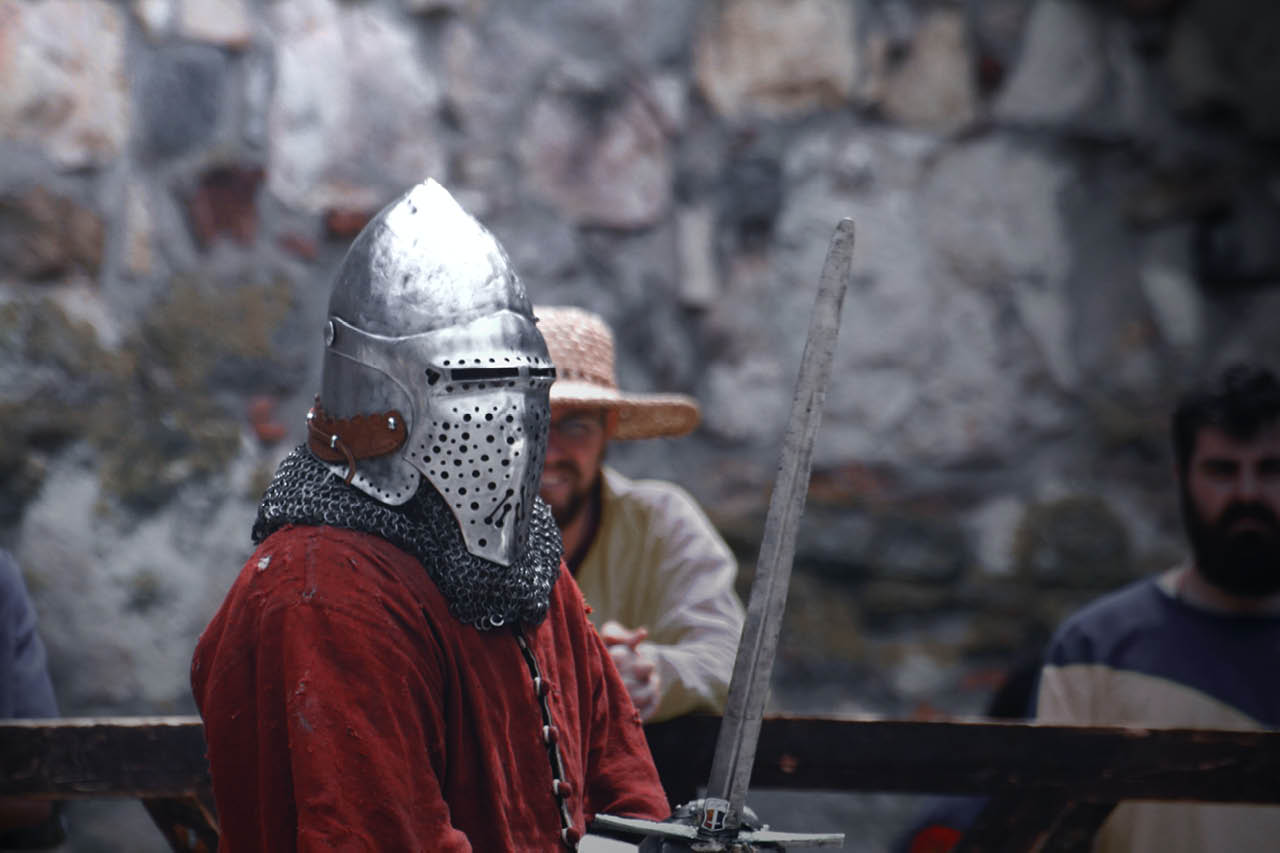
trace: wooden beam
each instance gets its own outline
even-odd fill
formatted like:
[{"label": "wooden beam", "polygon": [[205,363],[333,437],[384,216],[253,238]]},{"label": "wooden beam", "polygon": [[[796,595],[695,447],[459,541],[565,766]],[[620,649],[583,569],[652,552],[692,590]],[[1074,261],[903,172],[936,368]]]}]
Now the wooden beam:
[{"label": "wooden beam", "polygon": [[[1131,798],[1252,803],[1280,803],[1280,732],[1044,726],[1014,723],[774,716],[765,719],[753,775],[754,786],[771,788],[992,795],[1010,791],[1062,790],[1081,793],[1077,800],[1116,801]],[[0,795],[22,795],[55,799],[121,796],[145,798],[187,797],[209,787],[202,726],[196,717],[35,720],[0,722]],[[719,720],[713,716],[693,716],[647,727],[647,733],[660,773],[672,789],[705,783]]]},{"label": "wooden beam", "polygon": [[55,799],[113,797],[164,798],[193,796],[210,785],[202,726],[198,717],[134,717],[128,718],[72,718],[5,721],[0,724],[0,795],[21,795]]},{"label": "wooden beam", "polygon": [[[820,718],[775,716],[765,719],[751,783],[756,787],[991,795],[1007,790],[1056,790],[1087,791],[1091,800],[1113,801],[1132,798],[1252,803],[1280,803],[1280,732],[1053,726],[1019,723],[964,721],[911,721],[876,718]],[[705,781],[710,761],[706,744],[713,743],[719,718],[695,715],[648,727],[647,734],[662,778]]]}]

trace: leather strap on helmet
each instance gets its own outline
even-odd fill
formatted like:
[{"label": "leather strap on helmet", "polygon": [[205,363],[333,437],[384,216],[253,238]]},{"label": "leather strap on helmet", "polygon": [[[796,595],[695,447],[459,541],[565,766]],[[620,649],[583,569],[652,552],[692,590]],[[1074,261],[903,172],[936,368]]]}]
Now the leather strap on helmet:
[{"label": "leather strap on helmet", "polygon": [[407,436],[405,420],[398,410],[390,410],[384,413],[363,414],[343,419],[333,417],[323,409],[317,398],[307,416],[309,449],[317,458],[331,463],[345,461],[349,467],[345,482],[350,485],[356,471],[356,460],[385,455],[398,449],[405,443]]}]

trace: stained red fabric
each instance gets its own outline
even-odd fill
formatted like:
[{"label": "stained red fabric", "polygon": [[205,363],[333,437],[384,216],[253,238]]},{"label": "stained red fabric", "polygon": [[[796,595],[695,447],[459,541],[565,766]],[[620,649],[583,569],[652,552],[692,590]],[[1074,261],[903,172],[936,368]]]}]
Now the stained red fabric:
[{"label": "stained red fabric", "polygon": [[[192,666],[192,687],[204,721],[224,853],[248,851],[544,851],[564,848],[551,768],[531,676],[511,630],[480,631],[457,621],[417,560],[377,537],[329,527],[287,527],[270,536],[250,558],[197,645]],[[565,801],[576,831],[595,813],[663,819],[669,811],[638,718],[586,614],[579,590],[562,565],[547,619],[527,636],[543,675],[550,683],[550,701],[570,793]]]}]

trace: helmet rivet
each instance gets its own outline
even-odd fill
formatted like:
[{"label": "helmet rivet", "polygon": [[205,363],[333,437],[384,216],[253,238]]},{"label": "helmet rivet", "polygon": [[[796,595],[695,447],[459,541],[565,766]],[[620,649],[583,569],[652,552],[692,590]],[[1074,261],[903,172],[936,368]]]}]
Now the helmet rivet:
[{"label": "helmet rivet", "polygon": [[335,327],[332,320],[328,320],[325,325],[324,334],[325,346],[332,346],[335,339]]}]

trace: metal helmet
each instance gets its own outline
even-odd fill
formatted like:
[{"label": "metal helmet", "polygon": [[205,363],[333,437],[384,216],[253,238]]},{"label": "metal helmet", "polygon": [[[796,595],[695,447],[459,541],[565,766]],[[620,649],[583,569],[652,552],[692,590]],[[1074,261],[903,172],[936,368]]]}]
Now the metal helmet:
[{"label": "metal helmet", "polygon": [[329,304],[321,393],[310,416],[310,448],[336,474],[381,503],[401,506],[416,493],[422,476],[442,495],[456,518],[469,553],[508,567],[526,548],[529,514],[538,491],[549,424],[548,391],[555,374],[525,291],[499,242],[434,180],[426,180],[387,206],[358,234],[337,272]]}]

